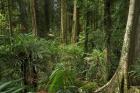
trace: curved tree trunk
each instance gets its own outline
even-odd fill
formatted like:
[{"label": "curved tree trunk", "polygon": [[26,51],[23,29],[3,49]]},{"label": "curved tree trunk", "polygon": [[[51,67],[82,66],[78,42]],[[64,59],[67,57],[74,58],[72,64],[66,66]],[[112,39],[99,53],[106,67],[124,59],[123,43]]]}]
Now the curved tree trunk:
[{"label": "curved tree trunk", "polygon": [[[138,14],[137,8],[135,8],[139,6],[135,5],[140,1],[138,0],[130,0],[129,11],[127,24],[126,28],[126,32],[124,37],[124,41],[123,44],[121,57],[119,65],[114,75],[110,81],[102,87],[98,89],[95,91],[93,92],[96,93],[127,93],[128,88],[127,87],[128,84],[127,83],[128,79],[127,81],[127,66],[129,61],[128,57],[129,58],[130,42],[130,36],[131,36],[133,35],[129,34],[136,30],[135,26],[137,22]],[[135,37],[131,37],[131,39],[133,38]]]}]

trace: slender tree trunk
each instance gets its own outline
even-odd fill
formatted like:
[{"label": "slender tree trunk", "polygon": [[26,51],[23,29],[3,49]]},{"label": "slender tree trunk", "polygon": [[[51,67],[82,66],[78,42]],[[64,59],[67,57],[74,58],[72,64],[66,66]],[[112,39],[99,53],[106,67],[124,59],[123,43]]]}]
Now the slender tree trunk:
[{"label": "slender tree trunk", "polygon": [[107,52],[106,56],[107,60],[106,60],[108,68],[108,80],[112,77],[111,73],[112,75],[111,70],[111,37],[112,31],[111,16],[111,0],[105,0],[104,3],[104,28],[106,35],[105,39],[106,37],[106,54]]},{"label": "slender tree trunk", "polygon": [[78,42],[77,41],[77,0],[74,0],[74,4],[73,13],[73,21],[72,34],[71,42],[74,43]]},{"label": "slender tree trunk", "polygon": [[67,25],[68,23],[67,27],[67,31],[69,32],[67,34],[68,38],[67,36],[68,41],[67,39],[68,43],[71,43],[72,34],[73,22],[73,14],[72,16],[73,11],[72,7],[69,6],[69,8],[67,14]]},{"label": "slender tree trunk", "polygon": [[33,0],[31,1],[32,15],[32,25],[34,34],[38,35],[37,36],[45,38],[48,34],[50,27],[50,19],[49,10],[50,6],[49,8],[50,1],[48,0],[43,0],[41,3],[40,0]]},{"label": "slender tree trunk", "polygon": [[36,11],[36,1],[35,0],[31,0],[31,9],[32,21],[32,31],[34,36],[37,36],[37,24]]},{"label": "slender tree trunk", "polygon": [[[85,36],[84,45],[84,49],[85,55],[84,56],[86,56],[86,54],[87,54],[89,49],[88,49],[89,35],[88,27],[89,25],[89,17],[88,19],[89,15],[89,11],[87,11],[85,15],[85,19],[84,30],[84,36],[85,34],[84,38]],[[88,7],[88,3],[87,2],[85,3],[86,7]]]},{"label": "slender tree trunk", "polygon": [[79,8],[77,8],[77,41],[78,43],[79,39],[80,32],[82,32],[81,28],[80,19]]},{"label": "slender tree trunk", "polygon": [[66,0],[61,0],[61,35],[60,33],[61,42],[62,44],[66,44],[67,42],[67,35],[66,37],[67,33],[66,29],[67,27],[67,20],[66,22],[67,18],[67,12],[66,14],[67,10],[67,5]]},{"label": "slender tree trunk", "polygon": [[28,21],[29,23],[28,18],[29,17],[28,14],[29,16],[27,9],[29,8],[26,8],[27,6],[26,2],[22,0],[18,0],[17,3],[18,1],[20,14],[21,27],[21,31],[22,33],[26,33],[30,31],[28,31],[29,29],[29,24]]},{"label": "slender tree trunk", "polygon": [[46,28],[46,32],[44,31],[47,35],[48,34],[50,29],[50,13],[49,8],[50,10],[50,6],[49,3],[50,5],[50,0],[45,0],[45,8],[44,6],[45,10],[45,19],[46,23],[45,21],[46,26],[45,24]]}]

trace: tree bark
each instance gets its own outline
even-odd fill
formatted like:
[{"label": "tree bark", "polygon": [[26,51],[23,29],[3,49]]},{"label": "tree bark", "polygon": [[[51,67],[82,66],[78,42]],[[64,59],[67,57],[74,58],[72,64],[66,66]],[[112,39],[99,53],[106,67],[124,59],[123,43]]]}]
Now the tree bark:
[{"label": "tree bark", "polygon": [[77,41],[77,0],[74,0],[74,4],[73,13],[73,21],[72,34],[71,42],[74,43],[78,42]]},{"label": "tree bark", "polygon": [[38,0],[33,0],[31,1],[31,5],[32,11],[31,9],[32,13],[32,26],[34,30],[33,29],[34,33],[34,34],[38,35],[37,36],[45,38],[48,34],[50,27],[50,19],[49,21],[50,17],[49,12],[49,7],[50,5],[49,0],[44,0],[41,2]]},{"label": "tree bark", "polygon": [[36,1],[35,0],[31,0],[31,8],[32,22],[32,31],[34,36],[37,36],[37,31],[38,33],[37,28],[38,28],[37,25],[36,10]]},{"label": "tree bark", "polygon": [[66,0],[61,0],[61,32],[60,36],[61,42],[62,44],[66,44],[67,42],[67,30],[66,32],[67,28],[67,5]]}]

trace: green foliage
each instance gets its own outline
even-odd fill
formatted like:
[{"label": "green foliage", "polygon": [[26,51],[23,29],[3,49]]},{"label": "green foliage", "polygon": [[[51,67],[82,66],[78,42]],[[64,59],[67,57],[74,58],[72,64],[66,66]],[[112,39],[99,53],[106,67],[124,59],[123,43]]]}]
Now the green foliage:
[{"label": "green foliage", "polygon": [[132,70],[130,73],[130,77],[132,77],[135,83],[137,80],[140,80],[140,59],[137,59],[137,63],[134,65],[133,65],[131,70]]},{"label": "green foliage", "polygon": [[60,63],[60,64],[57,65],[55,69],[52,73],[50,77],[49,76],[49,80],[50,84],[48,85],[49,87],[49,92],[52,93],[57,93],[55,92],[60,93],[74,93],[71,91],[75,91],[73,90],[72,90],[74,85],[75,75],[74,70],[69,68],[72,68],[68,66],[70,65]]},{"label": "green foliage", "polygon": [[80,60],[81,61],[84,54],[83,49],[81,47],[74,45],[66,45],[68,46],[60,47],[60,53],[59,51],[60,57],[61,57],[60,62],[66,62],[74,65],[79,64],[80,64]]},{"label": "green foliage", "polygon": [[89,83],[88,83],[79,88],[79,92],[82,93],[86,91],[87,93],[91,93],[87,91],[91,91],[91,92],[96,89],[98,85],[97,84],[96,82],[91,82]]},{"label": "green foliage", "polygon": [[[38,89],[48,90],[52,93],[77,93],[78,91],[82,93],[92,93],[88,90],[91,90],[103,85],[107,82],[108,69],[106,63],[106,53],[104,50],[106,47],[105,41],[106,39],[104,29],[104,10],[105,12],[104,4],[104,0],[77,0],[77,34],[78,40],[77,44],[71,44],[62,46],[60,43],[60,28],[61,12],[60,8],[61,8],[60,0],[51,0],[45,1],[35,2],[36,6],[32,7],[31,0],[23,0],[13,1],[9,0],[10,2],[3,0],[0,3],[0,51],[0,77],[1,81],[15,80],[19,78],[23,78],[22,73],[22,63],[28,63],[27,67],[29,71],[33,65],[37,71],[38,85]],[[123,40],[124,31],[126,23],[127,18],[128,0],[114,0],[111,4],[111,13],[110,13],[112,20],[111,24],[112,28],[112,33],[110,37],[111,40],[110,45],[111,43],[110,49],[112,53],[111,56],[111,66],[112,73],[117,67],[120,57]],[[67,0],[66,10],[67,14],[67,18],[62,21],[67,21],[68,24],[66,34],[67,42],[70,42],[72,36],[71,29],[74,21],[72,17],[73,13],[73,0]],[[15,82],[11,81],[1,84],[0,85],[0,92],[9,91],[6,93],[13,93],[23,89],[19,87],[17,89],[16,86],[13,88]],[[27,32],[33,30],[34,18],[37,23],[37,34],[41,34],[47,39],[36,37],[31,34],[19,34],[22,32]],[[135,66],[133,76],[134,74],[136,79],[140,77],[140,71],[139,67]],[[28,13],[31,9],[32,11],[35,7],[36,16],[33,17],[34,14]],[[77,80],[83,82],[90,82],[86,83],[77,85]],[[11,29],[13,36],[8,35]],[[12,26],[10,30],[10,25]],[[85,47],[86,43],[88,45]]]},{"label": "green foliage", "polygon": [[86,75],[86,79],[89,81],[97,82],[98,83],[102,85],[103,84],[106,82],[107,82],[107,67],[105,61],[105,54],[106,56],[105,51],[97,50],[99,49],[94,49],[92,53],[90,54],[92,55],[87,56],[85,59],[87,63],[88,67]]},{"label": "green foliage", "polygon": [[6,21],[6,16],[4,16],[4,15],[0,13],[0,28],[3,29],[1,28],[6,28],[7,24],[8,25]]},{"label": "green foliage", "polygon": [[[70,92],[69,86],[72,85],[74,86],[75,83],[74,82],[76,81],[72,80],[74,81],[70,83],[70,80],[67,78],[73,78],[74,76],[75,80],[77,76],[79,79],[85,76],[79,75],[84,72],[85,69],[86,73],[86,77],[85,77],[87,81],[89,81],[93,82],[93,83],[82,86],[79,86],[80,89],[82,89],[82,91],[89,90],[93,89],[99,85],[102,85],[108,81],[106,81],[107,77],[107,74],[104,73],[107,73],[107,68],[105,62],[105,51],[97,50],[98,49],[93,50],[92,54],[86,57],[84,62],[83,58],[82,60],[83,55],[80,54],[83,53],[79,47],[76,48],[76,46],[74,47],[70,45],[71,46],[66,46],[62,48],[61,49],[63,56],[61,57],[63,57],[60,62],[60,64],[56,65],[56,67],[54,71],[52,73],[50,77],[48,87],[49,85],[49,91],[50,89],[51,93],[56,93],[56,91],[65,91],[69,90]],[[77,90],[78,86],[75,85],[75,90]],[[85,61],[86,63],[88,65],[85,65]],[[77,59],[77,61],[76,61],[76,57]],[[74,52],[77,51],[76,53]],[[77,56],[80,55],[79,57]],[[81,59],[81,62],[78,61],[80,61]],[[79,63],[75,63],[77,62],[78,62]],[[63,92],[66,93],[68,92]],[[78,52],[79,50],[79,54]],[[74,73],[75,75],[73,75]],[[70,76],[72,77],[69,77]],[[82,77],[79,77],[80,76]],[[65,82],[67,83],[64,83]],[[68,85],[65,85],[66,84]],[[76,77],[75,76],[76,75]]]},{"label": "green foliage", "polygon": [[0,83],[0,92],[3,93],[21,93],[21,91],[25,88],[23,87],[19,84],[19,80],[15,80],[15,81],[1,82]]},{"label": "green foliage", "polygon": [[[10,38],[10,42],[5,43],[0,46],[0,56],[1,56],[0,60],[4,67],[0,68],[4,70],[5,71],[0,73],[3,78],[8,76],[10,80],[11,79],[15,79],[19,78],[21,73],[20,69],[21,61],[25,59],[25,58],[29,59],[29,62],[31,62],[31,65],[35,65],[37,68],[39,80],[38,81],[38,89],[43,89],[41,88],[48,89],[52,93],[60,92],[60,93],[64,92],[65,93],[69,92],[74,93],[76,92],[74,91],[78,91],[78,87],[82,89],[88,91],[84,88],[88,87],[90,89],[99,85],[101,85],[106,82],[106,71],[105,56],[105,52],[101,50],[97,49],[94,49],[92,53],[84,57],[84,51],[83,47],[76,45],[69,45],[61,46],[57,41],[47,40],[35,37],[29,34],[22,34],[11,37]],[[89,87],[91,85],[77,86],[75,85],[75,81],[76,79],[87,80],[92,82],[96,85],[92,85],[92,87]]]},{"label": "green foliage", "polygon": [[[2,80],[6,78],[8,81],[9,79],[11,80],[19,78],[24,78],[22,77],[21,76],[21,65],[23,60],[24,62],[24,59],[28,59],[27,62],[30,63],[27,67],[32,68],[32,66],[35,66],[37,70],[40,77],[39,78],[39,84],[41,84],[43,83],[40,83],[40,78],[41,80],[44,74],[47,76],[49,76],[52,70],[54,64],[52,64],[58,61],[57,56],[59,52],[58,51],[59,49],[57,43],[54,42],[56,41],[51,42],[44,39],[40,39],[31,35],[32,34],[21,34],[19,35],[15,35],[14,37],[10,37],[7,39],[10,39],[10,42],[7,42],[6,38],[3,39],[2,42],[4,41],[4,43],[1,44],[3,45],[0,45],[0,62],[1,64],[0,76]],[[46,77],[47,79],[49,78],[47,77]],[[47,75],[46,74],[47,71]],[[6,40],[6,43],[5,41]],[[55,60],[56,58],[56,61]]]}]

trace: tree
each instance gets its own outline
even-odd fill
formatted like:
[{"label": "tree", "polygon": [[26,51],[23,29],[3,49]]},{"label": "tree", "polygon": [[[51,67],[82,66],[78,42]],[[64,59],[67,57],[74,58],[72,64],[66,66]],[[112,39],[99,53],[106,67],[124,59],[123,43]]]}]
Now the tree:
[{"label": "tree", "polygon": [[123,46],[122,49],[120,62],[118,68],[115,73],[114,75],[108,83],[107,83],[102,87],[96,90],[95,93],[104,92],[112,93],[116,92],[117,93],[117,92],[121,93],[119,92],[127,93],[128,89],[128,79],[126,78],[128,78],[127,74],[128,76],[128,67],[129,57],[132,57],[130,56],[129,55],[131,46],[130,46],[131,44],[130,39],[131,41],[134,37],[135,36],[131,34],[135,32],[132,31],[136,31],[136,25],[138,20],[139,8],[138,9],[139,5],[139,0],[130,0],[129,11],[127,24],[126,28],[126,32],[124,38]]},{"label": "tree", "polygon": [[35,36],[37,36],[38,29],[36,28],[38,28],[37,25],[36,10],[36,1],[35,0],[31,0],[31,7],[32,19],[32,31]]},{"label": "tree", "polygon": [[[140,56],[140,51],[139,53],[140,49],[140,6],[139,5],[140,1],[135,0],[137,1],[136,2],[135,6],[136,10],[135,15],[138,15],[136,16],[135,16],[134,21],[134,25],[132,29],[133,31],[131,33],[131,39],[130,43],[131,41],[130,46],[129,57],[128,70],[131,71],[136,71],[134,70],[138,68],[136,67],[134,69],[134,65],[135,66],[139,66],[139,62],[140,58],[139,60]],[[134,86],[136,86],[140,85],[139,83],[140,79],[139,78],[135,78],[135,76],[131,76],[131,74],[129,74],[129,85]]]},{"label": "tree", "polygon": [[72,32],[72,36],[71,41],[72,43],[76,43],[77,41],[77,33],[78,35],[77,30],[77,0],[72,1],[74,2],[73,15],[73,21]]},{"label": "tree", "polygon": [[22,0],[18,0],[17,2],[19,6],[20,16],[21,28],[21,32],[24,33],[30,32],[28,31],[29,29],[29,25],[28,21],[29,23],[29,18],[28,7],[27,2]]},{"label": "tree", "polygon": [[[50,19],[49,21],[50,17],[49,12],[49,8],[50,4],[49,6],[50,2],[49,4],[50,1],[49,0],[45,0],[41,2],[38,1],[40,0],[34,0],[31,2],[32,6],[31,4],[32,7],[32,23],[34,24],[31,24],[35,26],[31,26],[35,29],[36,26],[36,34],[37,36],[45,38],[47,35],[49,31],[50,27]],[[33,22],[33,21],[37,21],[35,22]]]},{"label": "tree", "polygon": [[104,28],[106,35],[105,39],[106,37],[106,59],[108,60],[106,60],[108,67],[108,81],[111,77],[110,73],[111,71],[110,72],[111,69],[111,37],[112,31],[111,16],[111,4],[112,0],[104,0]]},{"label": "tree", "polygon": [[67,30],[66,32],[67,28],[66,30],[67,26],[67,2],[66,1],[68,0],[61,0],[61,32],[60,36],[61,40],[61,43],[66,44],[67,42]]},{"label": "tree", "polygon": [[[42,34],[42,36],[46,37],[44,36],[47,35],[49,33],[50,25],[50,17],[51,19],[50,14],[50,10],[53,9],[49,6],[51,5],[50,2],[54,0],[44,0],[45,6],[44,4],[45,8],[44,6],[45,13],[45,17],[44,15],[45,20],[44,24],[46,25],[43,25],[45,29],[44,30]],[[41,18],[42,18],[42,17],[41,16]]]}]

